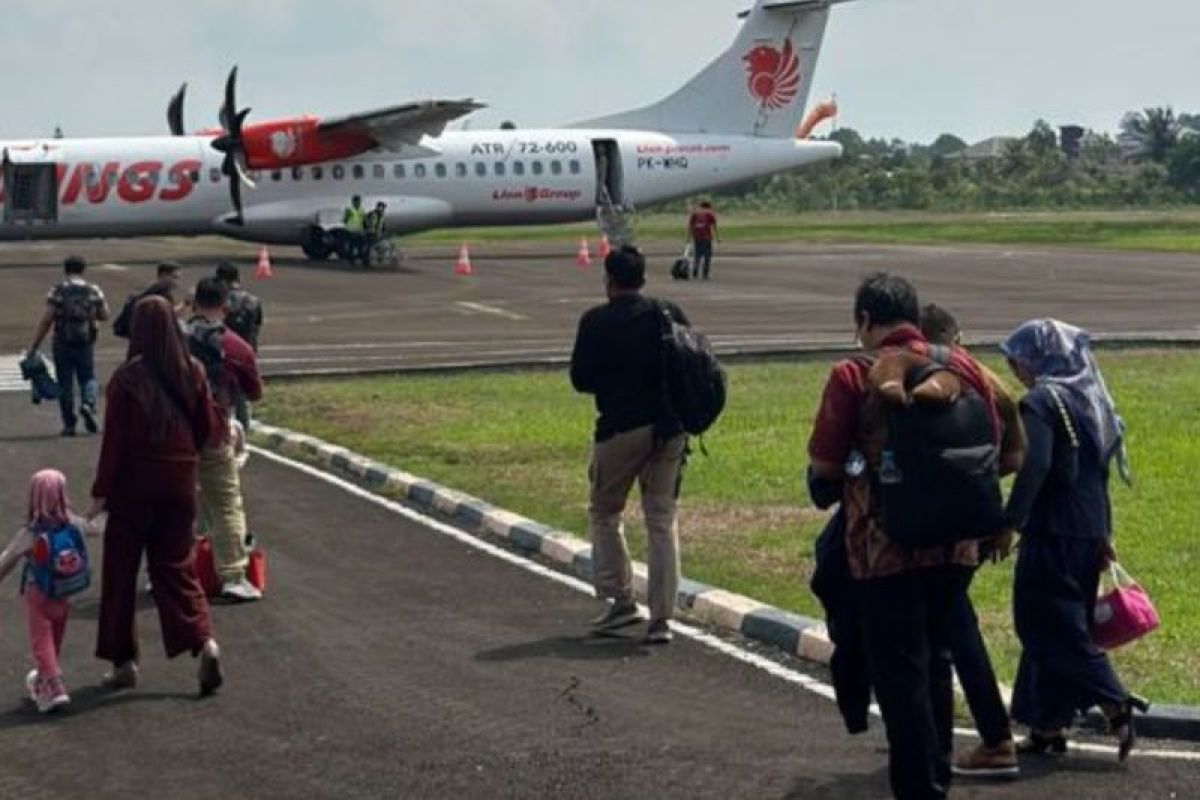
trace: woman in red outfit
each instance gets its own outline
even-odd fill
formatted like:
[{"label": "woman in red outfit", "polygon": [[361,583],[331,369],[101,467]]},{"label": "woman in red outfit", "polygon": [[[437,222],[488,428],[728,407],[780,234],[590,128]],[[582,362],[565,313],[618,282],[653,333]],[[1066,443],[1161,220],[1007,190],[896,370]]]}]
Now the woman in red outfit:
[{"label": "woman in red outfit", "polygon": [[197,444],[207,440],[215,415],[202,366],[188,355],[170,303],[152,295],[139,301],[135,307],[127,360],[116,371],[108,384],[103,443],[94,487],[92,515],[106,509],[109,514],[104,544],[97,656],[114,664],[105,681],[113,688],[127,688],[136,685],[138,653],[135,618],[138,570],[144,549],[168,658],[187,652],[200,656],[199,680],[201,695],[212,694],[222,683],[218,646],[212,636],[208,604],[194,571],[193,532],[197,503]]}]

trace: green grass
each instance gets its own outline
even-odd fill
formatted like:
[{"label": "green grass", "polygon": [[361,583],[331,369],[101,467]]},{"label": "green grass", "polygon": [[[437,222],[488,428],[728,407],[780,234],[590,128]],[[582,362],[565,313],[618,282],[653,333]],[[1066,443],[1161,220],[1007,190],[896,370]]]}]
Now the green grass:
[{"label": "green grass", "polygon": [[[1065,246],[1125,250],[1150,250],[1200,253],[1200,210],[1188,209],[1138,212],[1032,212],[976,214],[941,214],[912,212],[782,215],[739,213],[722,216],[721,235],[725,243],[795,241],[822,243],[918,244],[948,243]],[[586,224],[535,227],[450,229],[416,235],[406,240],[412,243],[540,241],[577,241],[580,236],[596,236],[596,225]],[[684,215],[648,214],[638,218],[636,229],[640,239],[651,241],[680,241],[683,235]]]},{"label": "green grass", "polygon": [[[275,384],[259,411],[264,420],[307,432],[547,523],[586,536],[586,466],[593,413],[590,399],[573,393],[563,374],[542,372]],[[802,481],[805,443],[828,366],[811,363],[734,366],[731,371],[730,407],[706,440],[710,457],[696,456],[688,467],[681,518],[684,572],[687,576],[802,613],[817,616],[819,608],[807,590],[813,540],[821,525],[808,508]],[[1148,587],[1164,621],[1162,630],[1115,654],[1119,670],[1129,685],[1161,702],[1200,703],[1200,496],[1196,489],[1200,434],[1200,355],[1182,352],[1114,352],[1101,354],[1106,376],[1127,420],[1136,480],[1133,490],[1114,483],[1116,543],[1124,565]],[[1011,680],[1018,650],[1010,619],[1011,562],[981,570],[972,591],[1002,677]],[[633,513],[630,526],[631,549],[644,552],[643,532]]]}]

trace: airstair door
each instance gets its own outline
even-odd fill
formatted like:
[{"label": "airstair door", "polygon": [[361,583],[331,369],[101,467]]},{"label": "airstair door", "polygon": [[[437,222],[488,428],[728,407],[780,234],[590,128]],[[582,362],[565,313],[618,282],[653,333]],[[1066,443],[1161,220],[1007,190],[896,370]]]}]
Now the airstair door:
[{"label": "airstair door", "polygon": [[614,205],[620,207],[624,202],[623,172],[618,144],[615,140],[598,140],[593,140],[593,147],[596,169],[596,196],[595,201],[597,206]]},{"label": "airstair door", "polygon": [[58,218],[58,189],[57,164],[53,162],[22,163],[14,162],[5,151],[2,176],[5,197],[3,219],[5,223],[55,223]]}]

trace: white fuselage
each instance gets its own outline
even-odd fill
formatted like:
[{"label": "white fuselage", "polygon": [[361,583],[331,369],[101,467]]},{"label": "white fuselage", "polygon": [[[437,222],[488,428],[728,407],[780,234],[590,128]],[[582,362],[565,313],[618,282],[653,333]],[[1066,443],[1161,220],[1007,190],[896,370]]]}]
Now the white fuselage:
[{"label": "white fuselage", "polygon": [[234,225],[227,177],[221,174],[222,154],[211,148],[212,135],[0,142],[12,165],[52,165],[53,183],[43,194],[55,193],[52,213],[24,214],[9,208],[11,187],[4,185],[0,239],[220,234],[246,240],[276,243],[299,243],[305,226],[337,220],[352,195],[360,195],[368,209],[379,199],[387,203],[387,228],[397,234],[450,226],[546,224],[594,219],[604,185],[614,202],[642,205],[713,190],[839,156],[837,143],[727,135],[676,135],[625,130],[544,129],[450,132],[422,143],[438,155],[406,158],[380,150],[342,161],[254,173],[256,187],[242,187],[245,225]]}]

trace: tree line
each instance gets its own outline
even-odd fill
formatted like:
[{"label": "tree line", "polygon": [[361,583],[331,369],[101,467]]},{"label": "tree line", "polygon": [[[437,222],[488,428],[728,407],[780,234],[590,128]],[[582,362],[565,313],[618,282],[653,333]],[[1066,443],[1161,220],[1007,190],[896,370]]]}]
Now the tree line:
[{"label": "tree line", "polygon": [[727,210],[782,212],[837,210],[898,210],[981,211],[1022,208],[1083,208],[1181,205],[1200,202],[1200,114],[1176,114],[1170,107],[1153,107],[1124,115],[1117,136],[1095,131],[1077,131],[1075,137],[1062,136],[1044,120],[1037,121],[1026,135],[1007,140],[990,157],[971,153],[962,138],[945,133],[929,144],[914,144],[895,139],[865,138],[851,128],[840,128],[826,138],[842,143],[842,158],[731,189],[719,194],[721,206]]}]

